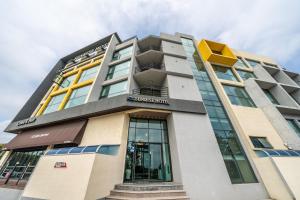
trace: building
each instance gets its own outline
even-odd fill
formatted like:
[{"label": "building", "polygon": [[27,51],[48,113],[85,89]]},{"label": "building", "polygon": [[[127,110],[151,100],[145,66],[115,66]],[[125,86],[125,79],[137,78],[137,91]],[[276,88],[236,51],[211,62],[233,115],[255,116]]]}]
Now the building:
[{"label": "building", "polygon": [[5,146],[6,153],[1,159],[1,187],[12,187],[22,189],[21,200],[55,199],[59,200],[132,199],[143,196],[155,199],[170,199],[255,200],[272,199],[285,200],[300,199],[300,75],[285,69],[270,58],[235,50],[224,44],[203,39],[199,41],[192,36],[178,33],[174,35],[162,33],[158,36],[149,36],[142,39],[135,37],[123,41],[114,33],[59,60],[31,97],[5,130],[18,135]]}]

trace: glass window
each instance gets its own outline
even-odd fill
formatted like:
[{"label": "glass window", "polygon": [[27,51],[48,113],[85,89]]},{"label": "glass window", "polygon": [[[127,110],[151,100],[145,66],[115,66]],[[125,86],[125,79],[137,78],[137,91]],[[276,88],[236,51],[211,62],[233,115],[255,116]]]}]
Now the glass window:
[{"label": "glass window", "polygon": [[131,56],[132,52],[133,46],[132,46],[125,48],[114,52],[112,59],[112,61],[119,60],[126,57]]},{"label": "glass window", "polygon": [[268,141],[266,137],[250,137],[252,143],[255,148],[273,148],[271,144]]},{"label": "glass window", "polygon": [[68,148],[63,148],[58,151],[57,154],[66,154],[70,151],[72,147],[66,147]]},{"label": "glass window", "polygon": [[59,107],[65,95],[65,93],[63,93],[52,97],[46,108],[43,113],[44,114],[53,112],[58,110]]},{"label": "glass window", "polygon": [[286,119],[289,125],[296,133],[300,138],[300,128],[296,121],[292,119]]},{"label": "glass window", "polygon": [[117,155],[119,149],[119,145],[102,145],[98,150],[97,152],[101,154],[110,155]]},{"label": "glass window", "polygon": [[250,78],[257,78],[254,74],[253,72],[248,72],[240,70],[236,70],[240,76],[243,80],[246,80]]},{"label": "glass window", "polygon": [[111,97],[123,94],[126,92],[127,88],[127,80],[125,81],[119,82],[114,84],[103,86],[100,97],[101,98]]},{"label": "glass window", "polygon": [[231,86],[227,85],[223,85],[224,88],[226,93],[230,100],[233,105],[238,105],[250,107],[255,107],[255,105],[254,103],[244,88]]},{"label": "glass window", "polygon": [[91,153],[96,152],[98,147],[100,146],[96,145],[94,146],[89,146],[85,147],[85,150],[84,148],[83,153]]},{"label": "glass window", "polygon": [[125,75],[127,75],[129,72],[130,61],[128,61],[123,63],[122,63],[112,66],[109,67],[108,72],[106,79],[107,80],[108,80],[118,77]]},{"label": "glass window", "polygon": [[69,76],[64,78],[61,84],[60,83],[60,88],[66,88],[70,86],[73,82],[76,76],[76,74]]},{"label": "glass window", "polygon": [[274,104],[279,105],[278,101],[277,101],[270,91],[267,89],[263,89],[264,92],[268,99]]},{"label": "glass window", "polygon": [[73,147],[75,148],[71,149],[69,153],[71,154],[75,154],[83,152],[81,151],[86,147]]},{"label": "glass window", "polygon": [[261,63],[259,61],[249,60],[251,59],[246,59],[249,64],[251,67],[255,67],[257,65]]},{"label": "glass window", "polygon": [[234,81],[238,81],[236,77],[233,73],[231,69],[226,67],[216,66],[218,65],[212,65],[215,72],[218,78],[221,79]]},{"label": "glass window", "polygon": [[237,61],[234,65],[235,67],[248,68],[249,68],[244,61],[240,58],[239,57]]},{"label": "glass window", "polygon": [[188,39],[182,38],[182,43],[192,70],[193,74],[195,78],[204,103],[207,109],[208,115],[210,119],[214,132],[216,138],[226,166],[229,175],[232,183],[250,183],[257,182],[255,175],[239,141],[235,131],[232,126],[229,119],[219,98],[215,90],[207,73],[203,63],[200,58],[193,44],[192,40]]},{"label": "glass window", "polygon": [[68,108],[83,104],[85,101],[90,89],[91,85],[87,85],[89,86],[85,86],[80,88],[74,89],[65,107],[66,108]]},{"label": "glass window", "polygon": [[88,80],[94,78],[95,78],[96,74],[98,70],[98,66],[97,66],[95,67],[94,67],[87,69],[83,71],[78,82],[82,82],[86,80]]}]

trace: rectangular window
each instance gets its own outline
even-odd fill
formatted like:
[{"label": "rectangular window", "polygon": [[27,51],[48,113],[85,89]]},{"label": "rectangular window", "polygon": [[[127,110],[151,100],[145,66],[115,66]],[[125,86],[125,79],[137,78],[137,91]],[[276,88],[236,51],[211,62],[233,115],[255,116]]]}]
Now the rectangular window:
[{"label": "rectangular window", "polygon": [[235,67],[248,68],[249,68],[244,61],[240,58],[239,57],[237,61],[234,65]]},{"label": "rectangular window", "polygon": [[246,80],[250,78],[257,78],[254,74],[253,72],[248,72],[240,70],[236,70],[240,76],[243,80]]},{"label": "rectangular window", "polygon": [[132,46],[125,48],[114,52],[112,59],[112,61],[119,60],[123,58],[131,56],[132,52],[133,46]]},{"label": "rectangular window", "polygon": [[125,75],[127,75],[129,72],[130,61],[126,61],[128,62],[125,62],[112,66],[109,67],[107,77],[106,75],[106,80],[108,80],[119,77]]},{"label": "rectangular window", "polygon": [[65,93],[63,93],[52,97],[46,108],[43,113],[44,114],[53,112],[58,110],[59,107],[65,95]]},{"label": "rectangular window", "polygon": [[78,82],[82,82],[86,80],[88,80],[94,78],[95,78],[96,74],[98,70],[98,66],[97,66],[95,67],[94,67],[87,69],[83,71]]},{"label": "rectangular window", "polygon": [[253,137],[251,136],[250,138],[252,143],[255,148],[267,148],[271,149],[273,148],[271,144],[268,141],[266,137]]},{"label": "rectangular window", "polygon": [[225,91],[230,100],[233,105],[237,105],[251,107],[256,107],[254,103],[244,88],[232,86],[227,85],[223,85]]},{"label": "rectangular window", "polygon": [[215,72],[218,78],[221,79],[233,81],[238,81],[237,79],[230,68],[218,66],[216,65],[212,65]]},{"label": "rectangular window", "polygon": [[73,75],[69,76],[64,78],[61,84],[60,83],[60,88],[66,88],[70,86],[70,84],[71,86],[76,76],[76,74]]},{"label": "rectangular window", "polygon": [[66,108],[68,108],[83,104],[84,103],[85,103],[86,98],[89,92],[91,85],[87,85],[89,86],[86,86],[79,88],[73,90],[71,95],[65,107]]},{"label": "rectangular window", "polygon": [[127,79],[126,81],[119,82],[114,84],[103,86],[100,97],[101,98],[111,97],[123,94],[126,92],[127,88],[127,81],[128,83]]},{"label": "rectangular window", "polygon": [[300,128],[298,124],[295,120],[291,119],[286,119],[290,127],[291,128],[295,131],[298,136],[300,137]]},{"label": "rectangular window", "polygon": [[251,59],[246,59],[249,64],[251,67],[255,67],[257,65],[261,63],[259,61],[249,60]]},{"label": "rectangular window", "polygon": [[263,89],[264,92],[268,99],[274,104],[279,105],[278,101],[277,101],[270,91],[267,89]]}]

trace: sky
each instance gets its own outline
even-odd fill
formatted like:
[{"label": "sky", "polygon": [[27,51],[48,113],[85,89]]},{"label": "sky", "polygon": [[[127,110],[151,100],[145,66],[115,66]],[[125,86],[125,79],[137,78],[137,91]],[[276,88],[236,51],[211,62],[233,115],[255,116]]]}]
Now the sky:
[{"label": "sky", "polygon": [[13,135],[1,132],[18,112],[49,71],[60,58],[104,37],[117,31],[122,40],[135,35],[141,38],[150,34],[158,35],[162,32],[173,34],[179,32],[192,35],[199,40],[203,38],[223,42],[236,49],[247,51],[272,57],[281,65],[291,71],[300,72],[300,0],[292,0],[208,0],[179,1],[173,0],[92,0],[53,0],[49,1],[43,0],[0,0],[0,95],[0,143],[9,141]]}]

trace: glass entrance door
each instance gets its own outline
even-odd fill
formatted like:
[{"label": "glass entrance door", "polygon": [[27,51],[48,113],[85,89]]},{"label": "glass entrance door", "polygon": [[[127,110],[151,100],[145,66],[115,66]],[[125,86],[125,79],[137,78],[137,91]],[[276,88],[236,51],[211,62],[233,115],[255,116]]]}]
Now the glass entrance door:
[{"label": "glass entrance door", "polygon": [[130,123],[126,160],[125,170],[124,175],[124,180],[128,182],[137,181],[171,181],[172,177],[170,160],[168,138],[167,130],[166,125],[166,121],[160,120],[130,119]]}]

